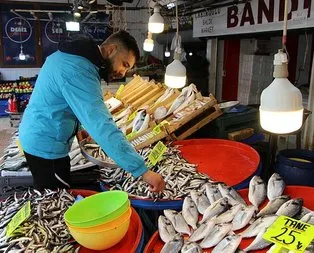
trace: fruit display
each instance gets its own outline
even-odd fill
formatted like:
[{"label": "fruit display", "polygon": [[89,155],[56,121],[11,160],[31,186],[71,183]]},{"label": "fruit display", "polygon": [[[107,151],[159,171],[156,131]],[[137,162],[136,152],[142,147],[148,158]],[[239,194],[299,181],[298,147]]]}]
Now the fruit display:
[{"label": "fruit display", "polygon": [[28,81],[23,81],[25,82],[19,82],[18,86],[15,88],[15,92],[18,93],[31,93],[33,91],[33,87],[32,86]]},{"label": "fruit display", "polygon": [[13,93],[20,94],[30,93],[33,91],[33,87],[31,83],[28,81],[14,82],[10,81],[12,82],[6,82],[0,83],[0,99],[8,99]]}]

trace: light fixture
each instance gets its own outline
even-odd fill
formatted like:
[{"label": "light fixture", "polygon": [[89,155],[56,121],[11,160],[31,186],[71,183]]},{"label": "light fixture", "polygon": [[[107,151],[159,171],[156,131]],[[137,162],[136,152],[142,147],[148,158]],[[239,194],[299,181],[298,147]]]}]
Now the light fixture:
[{"label": "light fixture", "polygon": [[154,33],[159,33],[163,32],[164,28],[164,20],[162,16],[160,14],[160,7],[157,3],[154,7],[154,11],[153,15],[149,18],[148,29],[149,32]]},{"label": "light fixture", "polygon": [[168,48],[168,46],[167,46],[165,51],[165,55],[164,53],[165,57],[168,57],[166,58],[170,57],[171,54]]},{"label": "light fixture", "polygon": [[24,61],[26,58],[25,54],[23,52],[23,47],[21,44],[19,56],[19,60],[20,60]]},{"label": "light fixture", "polygon": [[67,22],[66,23],[66,30],[69,31],[80,31],[80,26],[79,22],[71,21]]},{"label": "light fixture", "polygon": [[78,10],[83,10],[85,8],[81,5],[78,5]]},{"label": "light fixture", "polygon": [[149,31],[148,35],[143,44],[143,50],[147,52],[152,52],[154,47],[154,42],[152,38],[152,35]]},{"label": "light fixture", "polygon": [[193,56],[193,53],[191,52],[189,52],[189,56]]},{"label": "light fixture", "polygon": [[174,61],[170,64],[167,66],[165,76],[165,83],[168,87],[173,88],[181,88],[185,86],[186,82],[186,69],[179,59],[180,59],[181,49],[179,43],[179,29],[178,8],[178,4],[176,0],[176,19],[177,25],[176,38],[177,44],[176,42],[176,47],[174,55]]},{"label": "light fixture", "polygon": [[168,5],[167,3],[167,8],[170,9],[174,8],[175,6],[175,4],[173,3],[169,3]]},{"label": "light fixture", "polygon": [[80,12],[76,11],[75,10],[73,14],[75,18],[80,18],[81,16]]}]

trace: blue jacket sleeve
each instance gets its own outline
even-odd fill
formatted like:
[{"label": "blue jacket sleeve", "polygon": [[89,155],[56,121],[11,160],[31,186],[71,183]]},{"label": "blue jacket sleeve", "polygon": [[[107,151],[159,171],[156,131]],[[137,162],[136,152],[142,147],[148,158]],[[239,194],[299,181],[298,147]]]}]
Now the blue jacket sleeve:
[{"label": "blue jacket sleeve", "polygon": [[73,75],[71,79],[65,79],[61,89],[63,96],[75,115],[87,131],[92,137],[102,148],[108,156],[112,158],[120,167],[129,172],[135,177],[140,176],[146,172],[147,168],[143,159],[135,150],[127,140],[122,132],[118,128],[113,120],[111,115],[104,103],[102,96],[99,79],[93,76],[83,75],[80,73],[79,77]]}]

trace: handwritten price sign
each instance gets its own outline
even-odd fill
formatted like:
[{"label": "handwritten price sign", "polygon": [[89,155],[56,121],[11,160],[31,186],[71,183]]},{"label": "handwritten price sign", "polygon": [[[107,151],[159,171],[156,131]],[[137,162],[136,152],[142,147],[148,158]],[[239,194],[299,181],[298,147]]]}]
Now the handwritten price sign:
[{"label": "handwritten price sign", "polygon": [[27,201],[27,202],[13,217],[7,227],[6,236],[9,237],[11,236],[15,229],[29,217],[31,213],[31,210],[30,201]]},{"label": "handwritten price sign", "polygon": [[155,146],[151,152],[148,157],[150,162],[152,165],[156,165],[157,163],[165,152],[166,152],[167,148],[160,140]]},{"label": "handwritten price sign", "polygon": [[274,243],[292,251],[296,253],[300,253],[304,252],[314,238],[314,226],[291,218],[286,216],[280,216],[266,232],[263,236],[264,239]]}]

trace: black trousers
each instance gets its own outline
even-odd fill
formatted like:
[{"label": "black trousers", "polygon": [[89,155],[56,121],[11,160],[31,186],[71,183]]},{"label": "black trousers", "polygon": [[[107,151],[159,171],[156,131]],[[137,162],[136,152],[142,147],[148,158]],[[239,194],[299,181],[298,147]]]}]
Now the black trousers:
[{"label": "black trousers", "polygon": [[70,188],[70,160],[69,156],[63,158],[57,159],[45,159],[40,157],[34,156],[25,152],[24,152],[27,162],[33,177],[33,187],[39,190],[48,189],[66,188]]}]

